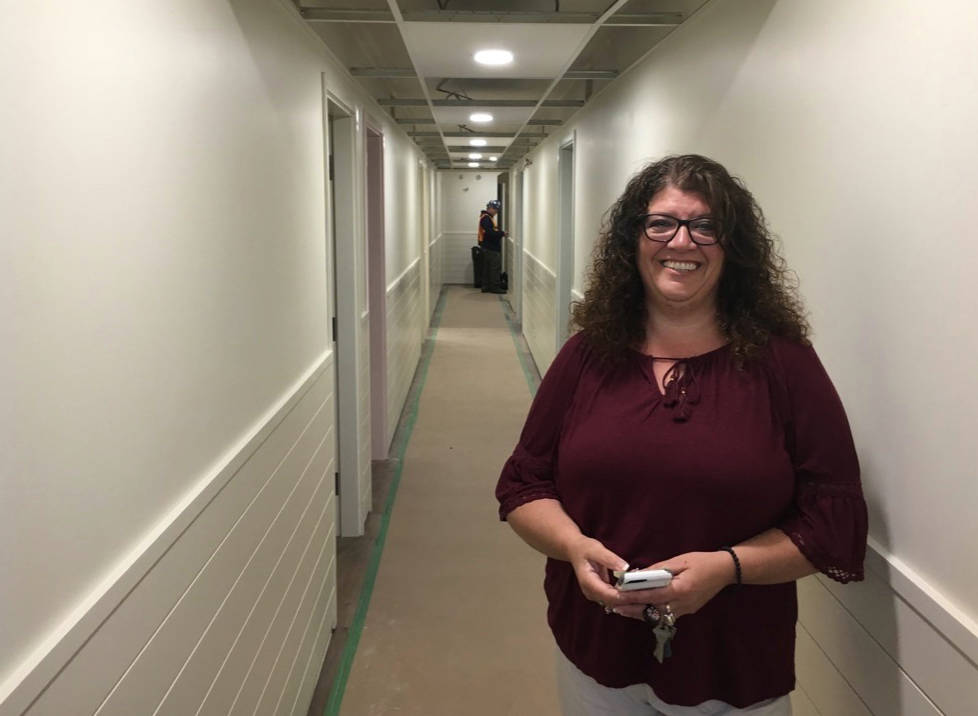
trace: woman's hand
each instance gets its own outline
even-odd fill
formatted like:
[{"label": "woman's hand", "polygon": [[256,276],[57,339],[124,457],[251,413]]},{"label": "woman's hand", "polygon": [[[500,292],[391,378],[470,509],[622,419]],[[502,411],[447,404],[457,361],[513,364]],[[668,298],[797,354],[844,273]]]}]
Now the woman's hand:
[{"label": "woman's hand", "polygon": [[568,560],[574,569],[581,591],[587,599],[607,607],[620,603],[620,593],[609,582],[609,574],[611,570],[625,570],[628,565],[624,560],[609,550],[599,541],[582,535],[567,547]]},{"label": "woman's hand", "polygon": [[713,552],[695,552],[687,553],[642,569],[667,569],[674,575],[670,585],[661,588],[618,593],[618,599],[612,603],[617,604],[614,610],[619,615],[642,620],[642,612],[646,604],[653,604],[661,608],[668,604],[676,618],[697,612],[722,589],[735,581],[735,571],[732,559],[725,551]]}]

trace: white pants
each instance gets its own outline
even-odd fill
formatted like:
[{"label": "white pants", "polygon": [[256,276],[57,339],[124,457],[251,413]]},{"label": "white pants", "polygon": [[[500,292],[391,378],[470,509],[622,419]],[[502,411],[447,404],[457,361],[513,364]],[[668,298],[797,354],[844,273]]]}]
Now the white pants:
[{"label": "white pants", "polygon": [[791,716],[791,703],[788,695],[771,699],[740,709],[718,700],[711,700],[692,707],[669,705],[659,699],[647,684],[638,684],[619,689],[603,686],[579,670],[557,648],[557,686],[563,716],[749,716]]}]

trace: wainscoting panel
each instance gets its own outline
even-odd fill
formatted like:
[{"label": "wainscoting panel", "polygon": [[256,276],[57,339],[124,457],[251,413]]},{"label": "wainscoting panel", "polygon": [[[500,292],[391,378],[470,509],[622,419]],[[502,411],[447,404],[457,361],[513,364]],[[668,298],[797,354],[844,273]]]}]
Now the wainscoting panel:
[{"label": "wainscoting panel", "polygon": [[802,690],[819,713],[828,716],[872,716],[870,711],[831,661],[822,651],[803,625],[796,625],[796,691]]},{"label": "wainscoting panel", "polygon": [[387,348],[388,424],[391,436],[396,428],[419,360],[423,332],[428,323],[424,314],[420,270],[420,260],[416,259],[387,289]]},{"label": "wainscoting panel", "polygon": [[[865,581],[854,585],[840,585],[820,575],[818,581],[860,625],[939,710],[949,714],[963,714],[978,713],[978,667],[972,659],[974,635],[964,629],[944,632],[924,615],[943,608],[936,604],[911,603],[879,573],[870,568],[867,572]],[[871,547],[867,559],[867,566],[884,561]],[[959,639],[962,632],[971,643],[962,643]],[[916,699],[907,699],[903,703],[917,703]]]},{"label": "wainscoting panel", "polygon": [[[311,567],[296,573],[286,598],[272,623],[273,631],[285,633],[285,640],[268,640],[259,653],[252,671],[247,677],[237,704],[232,706],[231,714],[241,706],[250,711],[252,703],[258,703],[251,713],[258,714],[278,714],[282,698],[289,691],[287,687],[301,649],[301,644],[312,623],[313,611],[323,580],[320,574],[332,575],[336,567],[334,556],[329,546],[336,544],[333,526],[321,521],[320,526],[307,546],[303,559]],[[257,699],[251,697],[252,692],[259,695]],[[258,684],[262,685],[259,693]]]},{"label": "wainscoting panel", "polygon": [[[321,590],[320,600],[325,602],[321,609],[318,604],[314,616],[319,613],[319,624],[315,641],[306,662],[301,678],[302,680],[291,707],[291,711],[280,710],[280,713],[287,713],[304,716],[307,712],[320,674],[333,629],[337,622],[337,601],[335,585],[327,595],[325,586]],[[331,576],[328,574],[324,584],[328,585]]]},{"label": "wainscoting panel", "polygon": [[371,425],[370,359],[369,328],[370,315],[368,311],[364,311],[361,316],[360,329],[359,357],[358,361],[359,373],[358,379],[360,404],[359,409],[360,456],[358,462],[360,469],[360,477],[361,515],[368,515],[372,508]]},{"label": "wainscoting panel", "polygon": [[[325,474],[331,463],[324,461],[326,451],[320,450],[283,511],[279,514],[222,604],[219,611],[205,629],[203,635],[171,684],[160,706],[160,713],[177,714],[192,712],[203,702],[214,680],[214,665],[231,660],[248,628],[240,624],[242,614],[249,620],[262,613],[262,604],[277,601],[295,572],[298,556],[306,546],[322,515],[331,486]],[[165,673],[172,656],[167,645],[177,640],[190,640],[174,632],[181,627],[188,630],[197,627],[188,616],[179,621],[175,612],[154,638],[155,649],[147,648],[103,709],[104,714],[121,713],[142,698],[140,684],[149,681],[139,673],[156,669]],[[275,568],[278,559],[278,567],[291,566],[293,575]],[[225,545],[228,550],[237,549],[230,541]],[[201,579],[200,590],[208,589]]]},{"label": "wainscoting panel", "polygon": [[555,345],[555,309],[556,275],[528,252],[524,251],[523,332],[540,373],[545,373],[556,354]]},{"label": "wainscoting panel", "polygon": [[[902,598],[879,574],[867,569],[865,582],[841,586],[820,575],[799,582],[800,620],[818,646],[871,712],[878,715],[925,715],[942,714],[968,716],[978,712],[978,668],[963,650]],[[833,702],[822,704],[820,694],[814,689],[807,689],[815,705],[824,713],[833,713]],[[809,675],[799,670],[799,681]]]},{"label": "wainscoting panel", "polygon": [[[329,353],[317,374],[298,392],[291,407],[271,420],[270,433],[242,459],[243,463],[189,523],[27,709],[28,715],[99,714],[194,714],[227,713],[246,680],[269,685],[261,692],[237,699],[236,712],[252,713],[263,696],[274,702],[288,694],[287,714],[293,708],[313,645],[323,653],[336,618],[328,612],[336,577],[334,568],[336,508],[332,477],[335,461],[333,358]],[[263,672],[256,658],[267,650],[274,654]],[[320,605],[320,611],[296,609],[305,603]]]},{"label": "wainscoting panel", "polygon": [[473,285],[473,268],[471,256],[471,248],[477,244],[477,238],[474,230],[465,232],[445,232],[441,235],[442,251],[442,272],[443,282],[447,284],[462,284]]},{"label": "wainscoting panel", "polygon": [[503,263],[503,270],[507,273],[511,286],[515,278],[515,244],[512,236],[508,236],[503,239],[504,252]]},{"label": "wainscoting panel", "polygon": [[428,318],[430,322],[437,307],[438,300],[444,280],[443,277],[444,249],[445,243],[443,234],[439,234],[437,238],[429,244],[429,268],[430,274],[429,278],[430,314]]},{"label": "wainscoting panel", "polygon": [[524,278],[520,272],[520,266],[523,262],[518,260],[516,243],[512,235],[505,238],[507,272],[510,291],[507,298],[513,309],[522,330],[522,307]]},{"label": "wainscoting panel", "polygon": [[805,691],[799,686],[790,694],[790,698],[792,706],[792,716],[821,716]]}]

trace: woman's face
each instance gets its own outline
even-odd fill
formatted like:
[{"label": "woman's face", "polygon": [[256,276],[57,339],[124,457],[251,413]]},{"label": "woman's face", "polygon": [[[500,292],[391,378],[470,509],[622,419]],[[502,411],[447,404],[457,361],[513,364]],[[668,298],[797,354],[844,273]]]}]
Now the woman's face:
[{"label": "woman's face", "polygon": [[[694,309],[706,306],[715,309],[717,290],[724,263],[724,252],[719,244],[701,246],[692,241],[687,226],[681,226],[675,236],[666,243],[652,241],[645,236],[643,228],[639,229],[637,256],[638,269],[643,282],[646,298],[655,307],[670,309]],[[669,186],[652,197],[647,208],[647,213],[666,214],[682,220],[710,216],[710,208],[701,196]]]}]

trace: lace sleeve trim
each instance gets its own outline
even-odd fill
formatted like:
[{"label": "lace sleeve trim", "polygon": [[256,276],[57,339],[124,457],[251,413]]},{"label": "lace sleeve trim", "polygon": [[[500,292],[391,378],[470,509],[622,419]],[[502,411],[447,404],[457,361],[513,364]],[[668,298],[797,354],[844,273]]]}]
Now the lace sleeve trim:
[{"label": "lace sleeve trim", "polygon": [[803,534],[796,530],[787,529],[785,532],[806,558],[822,573],[834,580],[843,584],[854,581],[862,581],[864,577],[864,571],[861,565],[856,569],[851,569],[833,564],[831,558],[813,545],[807,543]]},{"label": "lace sleeve trim", "polygon": [[866,506],[858,485],[847,483],[802,483],[796,499],[796,508],[780,527],[813,566],[832,579],[841,583],[860,581],[864,578],[865,537],[867,521]]},{"label": "lace sleeve trim", "polygon": [[858,483],[802,482],[798,486],[800,500],[811,499],[815,499],[821,497],[830,497],[853,498],[863,500],[861,487]]}]

